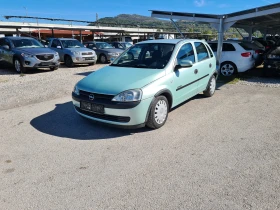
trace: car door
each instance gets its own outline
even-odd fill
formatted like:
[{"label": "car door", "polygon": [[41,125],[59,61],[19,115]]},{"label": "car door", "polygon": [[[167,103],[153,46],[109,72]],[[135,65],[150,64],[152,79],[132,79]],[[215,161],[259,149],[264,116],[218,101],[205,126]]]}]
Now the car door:
[{"label": "car door", "polygon": [[1,65],[5,65],[4,54],[4,48],[3,47],[5,44],[4,38],[0,39],[0,63]]},{"label": "car door", "polygon": [[213,57],[213,53],[211,58],[206,46],[203,42],[194,42],[197,57],[197,61],[194,65],[194,66],[197,70],[197,76],[199,81],[197,82],[198,84],[198,93],[205,90],[209,81],[211,75],[209,74],[212,74],[215,64],[215,59],[212,59]]},{"label": "car door", "polygon": [[196,72],[197,71],[197,67],[195,64],[195,60],[196,58],[194,49],[192,44],[191,43],[187,43],[182,46],[178,52],[176,57],[177,63],[186,62],[191,61],[193,65],[189,67],[175,67],[174,74],[173,78],[174,78],[173,90],[174,104],[179,104],[195,95],[197,92],[198,83],[197,82],[198,76]]},{"label": "car door", "polygon": [[58,39],[53,39],[51,44],[50,48],[55,51],[58,52],[59,56],[61,61],[64,61],[64,55],[61,43]]}]

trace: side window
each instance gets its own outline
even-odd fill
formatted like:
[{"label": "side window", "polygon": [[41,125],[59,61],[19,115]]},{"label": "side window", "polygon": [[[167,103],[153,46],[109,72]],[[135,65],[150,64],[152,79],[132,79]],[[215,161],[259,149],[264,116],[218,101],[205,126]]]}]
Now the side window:
[{"label": "side window", "polygon": [[202,42],[195,42],[196,51],[197,51],[198,62],[199,62],[208,58],[209,58],[209,55],[207,50],[205,46]]},{"label": "side window", "polygon": [[57,48],[58,44],[57,40],[55,38],[52,42],[52,43],[51,47],[56,48]]},{"label": "side window", "polygon": [[5,45],[5,39],[0,39],[0,46],[1,46]]},{"label": "side window", "polygon": [[236,50],[232,44],[228,43],[223,43],[223,50],[221,51],[236,51]]},{"label": "side window", "polygon": [[118,44],[118,48],[123,49],[123,46],[120,44]]},{"label": "side window", "polygon": [[217,52],[217,43],[209,43],[209,45],[214,52]]},{"label": "side window", "polygon": [[213,53],[209,46],[207,44],[206,46],[209,52],[211,59],[213,57]]},{"label": "side window", "polygon": [[193,62],[194,64],[195,62],[194,51],[191,43],[186,43],[188,44],[183,45],[179,51],[176,58],[180,60],[188,60]]}]

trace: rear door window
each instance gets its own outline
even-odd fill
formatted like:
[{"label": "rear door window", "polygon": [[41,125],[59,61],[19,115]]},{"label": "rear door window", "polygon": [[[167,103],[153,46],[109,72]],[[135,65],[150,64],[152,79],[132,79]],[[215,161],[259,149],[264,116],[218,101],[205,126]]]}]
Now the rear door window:
[{"label": "rear door window", "polygon": [[208,43],[211,48],[214,52],[217,52],[217,43]]},{"label": "rear door window", "polygon": [[197,54],[198,62],[202,61],[203,60],[208,59],[210,57],[206,47],[202,42],[195,42],[195,45]]},{"label": "rear door window", "polygon": [[247,45],[246,43],[240,43],[238,44],[246,50],[252,50],[252,47]]}]

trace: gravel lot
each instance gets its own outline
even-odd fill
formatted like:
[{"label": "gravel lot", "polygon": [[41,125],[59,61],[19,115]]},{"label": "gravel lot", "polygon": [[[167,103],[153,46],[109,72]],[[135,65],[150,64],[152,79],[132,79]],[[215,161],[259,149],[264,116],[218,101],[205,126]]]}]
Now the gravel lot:
[{"label": "gravel lot", "polygon": [[22,76],[18,74],[12,69],[0,69],[0,110],[23,106],[24,105],[41,102],[65,96],[70,95],[76,82],[83,78],[83,77],[100,68],[105,65],[100,64],[94,65],[96,66],[80,65],[72,68],[68,68],[63,65],[56,71],[42,70],[32,70],[28,72]]},{"label": "gravel lot", "polygon": [[32,209],[36,210],[87,209],[125,210],[129,209],[150,210],[189,210],[273,210],[280,209],[280,125],[279,121],[280,111],[280,88],[266,88],[257,86],[237,85],[222,85],[212,98],[198,96],[172,111],[165,126],[158,130],[139,129],[134,131],[117,129],[93,123],[80,117],[74,112],[70,96],[46,101],[17,108],[0,111],[1,120],[0,133],[0,209],[7,210]]}]

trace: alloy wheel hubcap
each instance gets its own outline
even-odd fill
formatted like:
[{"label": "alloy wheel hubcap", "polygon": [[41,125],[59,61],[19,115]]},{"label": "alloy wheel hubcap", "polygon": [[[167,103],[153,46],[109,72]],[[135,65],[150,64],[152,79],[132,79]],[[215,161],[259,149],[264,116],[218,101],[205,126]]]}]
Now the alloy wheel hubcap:
[{"label": "alloy wheel hubcap", "polygon": [[15,68],[17,72],[21,72],[21,68],[20,63],[18,60],[15,60]]},{"label": "alloy wheel hubcap", "polygon": [[156,105],[155,107],[155,111],[154,116],[155,116],[155,120],[158,124],[162,124],[165,120],[167,115],[167,103],[163,100],[159,100]]},{"label": "alloy wheel hubcap", "polygon": [[231,76],[234,72],[234,67],[230,64],[226,64],[221,67],[221,71],[222,75],[227,76]]}]

